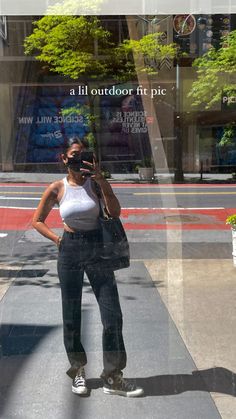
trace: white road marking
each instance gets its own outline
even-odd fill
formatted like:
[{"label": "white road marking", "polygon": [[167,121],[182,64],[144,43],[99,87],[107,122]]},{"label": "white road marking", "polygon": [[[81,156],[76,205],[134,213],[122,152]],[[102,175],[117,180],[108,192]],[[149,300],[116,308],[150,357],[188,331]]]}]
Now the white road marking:
[{"label": "white road marking", "polygon": [[[204,184],[200,185],[190,184],[167,184],[163,183],[155,184],[134,184],[132,183],[128,184],[120,182],[115,183],[111,181],[112,182],[108,182],[113,186],[111,187],[119,189],[128,188],[126,189],[133,188],[151,188],[149,189],[155,188],[166,189],[164,188],[184,189],[188,188],[189,189],[204,189],[209,188],[207,189],[226,188],[235,188],[236,184]],[[3,188],[43,188],[48,186],[51,182],[44,182],[46,183],[36,184],[26,184],[22,183],[21,185],[17,185],[13,183],[0,183],[0,187]]]},{"label": "white road marking", "polygon": [[3,188],[43,188],[45,185],[45,187],[49,184],[41,185],[24,185],[26,184],[22,185],[4,185],[0,184],[0,187]]},{"label": "white road marking", "polygon": [[133,195],[136,196],[143,196],[147,195],[154,196],[154,195],[159,196],[165,196],[170,195],[168,196],[177,195],[184,195],[188,196],[197,195],[235,195],[236,193],[236,191],[223,191],[223,192],[216,190],[218,191],[212,192],[213,191],[201,192],[197,191],[193,192],[189,191],[179,192],[176,191],[172,192],[162,192],[164,191],[156,192],[134,192]]},{"label": "white road marking", "polygon": [[122,208],[122,210],[140,210],[138,209],[147,210],[154,210],[158,209],[165,210],[212,210],[225,209],[225,207],[183,207],[185,208],[181,207],[125,207],[127,208]]},{"label": "white road marking", "polygon": [[[177,207],[122,207],[122,210],[169,210],[183,211],[196,210],[220,210],[227,209],[224,207],[187,207],[183,208]],[[37,209],[37,207],[33,207],[9,206],[0,206],[0,208],[13,209],[32,210]],[[53,208],[53,210],[57,210],[60,208]],[[20,199],[22,198],[18,198],[16,199]],[[37,198],[33,198],[31,199],[35,199]]]},{"label": "white road marking", "polygon": [[39,198],[33,197],[12,197],[0,196],[0,200],[39,200],[42,198],[38,197]]},{"label": "white road marking", "polygon": [[0,233],[0,238],[4,238],[5,237],[9,235],[6,233]]},{"label": "white road marking", "polygon": [[[9,206],[0,206],[0,209],[15,209],[30,210],[34,210],[38,208],[36,207],[25,207]],[[51,208],[54,210],[58,210],[60,208]]]}]

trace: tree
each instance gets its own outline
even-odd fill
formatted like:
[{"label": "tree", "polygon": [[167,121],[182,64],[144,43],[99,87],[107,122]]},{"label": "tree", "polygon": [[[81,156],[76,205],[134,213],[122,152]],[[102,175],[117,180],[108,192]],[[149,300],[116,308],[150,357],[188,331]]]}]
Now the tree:
[{"label": "tree", "polygon": [[[167,45],[162,42],[163,33],[161,32],[145,35],[139,40],[126,40],[117,46],[110,40],[111,36],[110,32],[104,29],[100,20],[95,16],[46,16],[34,22],[34,32],[26,38],[24,44],[26,55],[35,55],[36,60],[44,63],[48,68],[51,71],[73,79],[78,79],[82,77],[101,80],[111,77],[121,81],[126,81],[131,79],[136,73],[136,71],[144,71],[150,74],[156,74],[160,63],[162,59],[167,57],[173,59],[176,57],[178,49],[176,44],[172,43]],[[139,69],[135,68],[132,56],[133,53],[142,54],[144,58],[144,64]]]},{"label": "tree", "polygon": [[[109,77],[114,69],[106,56],[113,51],[115,46],[110,40],[110,33],[103,28],[99,19],[95,16],[90,17],[82,16],[73,16],[58,15],[54,16],[46,16],[34,22],[34,28],[33,33],[26,38],[24,44],[26,55],[35,55],[35,59],[43,63],[45,68],[52,72],[56,73],[73,80],[79,80],[88,85],[89,80],[102,79]],[[94,97],[88,94],[89,105],[89,109],[85,106],[77,105],[63,112],[66,114],[71,113],[82,113],[87,119],[92,132],[89,137],[92,143],[95,142],[96,149],[96,119],[94,113]]]},{"label": "tree", "polygon": [[[219,107],[222,99],[222,95],[230,97],[231,96],[235,96],[236,83],[235,85],[236,52],[236,29],[228,35],[221,38],[221,42],[219,50],[213,47],[204,55],[194,61],[193,66],[197,67],[197,80],[193,82],[192,87],[187,96],[192,99],[192,107],[200,107],[207,110],[210,109],[214,109],[215,106]],[[222,136],[218,144],[218,147],[231,147],[235,142],[235,121],[233,121],[224,127]],[[230,103],[228,101],[225,105],[230,107]]]},{"label": "tree", "polygon": [[142,60],[139,62],[139,66],[135,68],[137,72],[138,71],[145,72],[150,75],[156,75],[158,72],[161,63],[163,59],[168,58],[173,61],[179,53],[177,43],[172,43],[166,44],[164,41],[163,32],[156,32],[144,36],[139,40],[125,40],[121,46],[124,52],[129,56],[134,53],[142,56]]},{"label": "tree", "polygon": [[99,19],[95,16],[90,17],[80,16],[46,16],[33,23],[35,27],[32,34],[25,39],[25,54],[35,54],[36,59],[46,64],[51,71],[73,79],[77,79],[82,77],[89,78],[104,78],[110,76],[113,69],[111,65],[111,61],[107,59],[113,52],[115,46],[109,39],[111,34],[103,28]]},{"label": "tree", "polygon": [[[145,35],[139,40],[125,40],[118,45],[112,42],[111,34],[104,28],[100,19],[95,16],[72,16],[57,15],[53,16],[45,16],[34,23],[34,32],[25,39],[25,53],[29,55],[35,55],[36,60],[42,62],[49,71],[62,75],[64,77],[83,82],[88,85],[97,81],[101,84],[104,79],[109,84],[124,82],[135,79],[138,71],[143,71],[149,74],[157,74],[159,65],[164,57],[172,59],[177,55],[178,51],[177,45],[173,43],[168,45],[163,42],[163,33],[156,33]],[[93,137],[96,139],[96,116],[94,112],[94,96],[90,94],[90,89],[88,89],[89,111],[88,117],[90,124]],[[133,52],[143,57],[138,68],[134,65]],[[81,112],[82,110],[80,105],[65,111],[67,112]]]},{"label": "tree", "polygon": [[220,48],[218,50],[213,47],[204,55],[194,61],[193,66],[197,68],[197,80],[193,82],[191,89],[188,94],[188,97],[192,99],[192,106],[194,107],[201,106],[206,109],[211,109],[215,105],[221,101],[222,92],[226,93],[229,96],[232,92],[234,96],[236,86],[233,81],[233,77],[235,73],[236,63],[236,30],[233,30],[229,35],[222,37]]}]

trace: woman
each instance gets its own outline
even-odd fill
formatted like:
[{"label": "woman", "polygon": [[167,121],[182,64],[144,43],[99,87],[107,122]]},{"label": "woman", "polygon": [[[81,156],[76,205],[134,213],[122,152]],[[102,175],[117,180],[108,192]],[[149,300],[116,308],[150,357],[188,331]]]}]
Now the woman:
[{"label": "woman", "polygon": [[[101,376],[103,383],[103,391],[108,394],[117,394],[132,397],[139,396],[144,393],[142,389],[122,378],[122,371],[126,365],[126,353],[122,333],[122,316],[116,282],[113,271],[102,267],[97,256],[97,249],[101,239],[98,221],[99,211],[99,204],[95,186],[95,182],[99,185],[106,210],[112,217],[118,217],[120,213],[120,203],[114,194],[110,185],[104,178],[95,162],[83,162],[88,169],[81,169],[80,153],[86,149],[86,142],[77,138],[71,138],[68,142],[61,157],[68,170],[68,175],[64,179],[52,183],[45,191],[33,218],[33,227],[41,234],[51,240],[57,245],[59,250],[58,261],[58,274],[61,287],[64,339],[65,348],[71,367],[67,373],[73,379],[72,392],[82,395],[88,393],[84,367],[87,362],[86,354],[81,341],[81,302],[84,272],[86,272],[99,306],[103,328],[103,361],[104,367]],[[59,205],[59,209],[64,225],[64,232],[62,237],[59,236],[48,227],[45,221],[55,204]]]}]

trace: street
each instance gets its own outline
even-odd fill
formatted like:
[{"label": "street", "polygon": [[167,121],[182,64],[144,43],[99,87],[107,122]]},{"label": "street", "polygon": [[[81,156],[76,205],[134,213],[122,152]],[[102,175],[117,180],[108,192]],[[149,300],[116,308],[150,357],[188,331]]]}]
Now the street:
[{"label": "street", "polygon": [[[182,243],[182,258],[205,258],[206,254],[210,258],[214,256],[218,258],[226,258],[231,257],[231,235],[230,228],[225,223],[226,216],[236,213],[235,199],[236,195],[236,185],[155,185],[113,184],[113,188],[121,204],[122,210],[121,217],[130,242],[132,259],[145,259],[162,258],[171,253],[173,258],[177,257],[175,242]],[[32,229],[31,222],[33,214],[47,185],[29,184],[0,184],[0,236],[2,244],[1,251],[2,256],[24,255],[25,258],[29,257],[33,249],[40,249],[46,244],[52,253],[56,255],[55,246]],[[58,207],[55,207],[47,219],[48,226],[55,229],[62,229],[63,225],[59,214]]]},{"label": "street", "polygon": [[[227,216],[236,212],[235,198],[236,194],[236,185],[145,185],[125,184],[114,184],[113,188],[121,204],[122,210],[121,218],[128,235],[133,259],[147,259],[155,257],[160,258],[167,254],[167,249],[173,248],[172,257],[176,257],[175,242],[182,242],[183,257],[205,257],[206,251],[210,258],[213,254],[219,258],[230,257],[231,249],[231,239],[230,228],[224,223]],[[1,250],[2,255],[25,254],[25,258],[33,248],[45,243],[55,253],[54,245],[34,231],[31,226],[32,216],[47,185],[29,184],[0,184],[0,230],[2,246]],[[63,228],[58,209],[56,206],[47,219],[48,226],[58,229]],[[166,234],[169,230],[173,231],[172,235]],[[173,233],[177,231],[181,232],[181,236]],[[196,236],[195,230],[199,230]],[[210,241],[212,246],[207,245]]]},{"label": "street", "polygon": [[[115,185],[114,183],[113,188],[121,204],[122,210],[122,216],[126,229],[149,229],[178,228],[178,224],[181,224],[181,229],[200,228],[214,229],[215,230],[229,228],[225,224],[225,218],[236,211],[236,185],[174,185]],[[14,185],[0,184],[0,213],[1,217],[0,226],[0,230],[24,230],[31,228],[30,223],[32,215],[38,204],[41,196],[46,186],[34,185]],[[53,223],[54,227],[61,227],[61,222],[56,210],[49,218],[49,223]]]},{"label": "street", "polygon": [[[111,184],[120,201],[122,207],[127,208],[159,208],[163,207],[164,202],[167,208],[171,208],[174,204],[179,207],[202,208],[206,207],[227,208],[234,208],[235,204],[236,188],[236,184],[191,184],[179,185],[137,184]],[[12,184],[2,183],[0,186],[0,206],[8,207],[15,206],[36,208],[36,204],[46,187],[46,184]]]}]

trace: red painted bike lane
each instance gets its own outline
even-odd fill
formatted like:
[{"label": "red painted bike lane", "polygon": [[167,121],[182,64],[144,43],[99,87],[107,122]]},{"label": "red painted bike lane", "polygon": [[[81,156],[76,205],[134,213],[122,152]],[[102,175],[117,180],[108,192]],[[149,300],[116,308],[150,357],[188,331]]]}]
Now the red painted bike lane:
[{"label": "red painted bike lane", "polygon": [[[226,225],[225,221],[228,216],[236,213],[236,208],[202,209],[167,209],[155,208],[151,209],[137,208],[135,209],[127,208],[122,210],[121,218],[126,230],[164,230],[168,229],[177,230],[225,230],[230,229],[230,226]],[[20,231],[32,229],[32,219],[34,210],[28,209],[0,208],[0,231],[16,230]],[[54,209],[49,215],[46,221],[47,225],[51,228],[63,228],[58,209]]]}]

